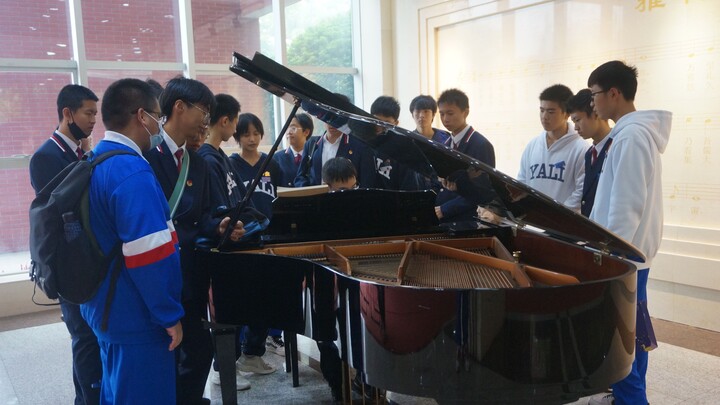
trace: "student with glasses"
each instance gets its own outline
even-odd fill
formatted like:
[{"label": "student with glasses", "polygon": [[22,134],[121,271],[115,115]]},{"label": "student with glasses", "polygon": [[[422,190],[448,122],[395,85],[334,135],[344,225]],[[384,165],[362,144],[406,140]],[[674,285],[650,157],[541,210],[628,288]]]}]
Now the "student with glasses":
[{"label": "student with glasses", "polygon": [[327,161],[323,167],[322,172],[322,181],[328,185],[328,191],[332,192],[350,190],[354,190],[359,188],[357,181],[357,173],[352,163],[349,159],[342,157],[337,157]]},{"label": "student with glasses", "polygon": [[636,326],[637,334],[635,357],[629,375],[612,386],[614,393],[591,398],[588,403],[592,405],[613,404],[618,405],[647,404],[646,385],[646,373],[648,365],[648,352],[652,347],[643,347],[640,343],[654,334],[651,325],[641,321],[650,318],[647,308],[647,282],[652,260],[656,256],[662,238],[663,220],[662,163],[661,155],[666,149],[669,140],[672,118],[672,112],[660,110],[636,110],[634,103],[637,87],[637,69],[620,61],[610,61],[599,66],[589,75],[588,84],[591,90],[593,110],[600,119],[613,120],[615,125],[608,136],[612,139],[612,145],[603,165],[590,218],[638,248],[646,258],[645,263],[637,263],[637,290],[638,313]]},{"label": "student with glasses", "polygon": [[[215,98],[211,91],[202,82],[178,76],[168,82],[160,97],[160,108],[163,115],[167,118],[162,130],[163,142],[145,154],[161,186],[166,199],[170,200],[176,186],[183,192],[177,203],[172,220],[178,237],[183,280],[182,303],[186,314],[182,319],[184,338],[176,353],[177,367],[177,394],[178,404],[210,404],[209,400],[202,397],[213,357],[213,350],[210,333],[203,326],[202,322],[207,317],[208,291],[210,283],[209,272],[195,259],[195,242],[198,237],[217,238],[223,234],[230,221],[228,217],[221,219],[213,217],[210,202],[209,170],[206,161],[194,151],[187,148],[187,140],[206,130],[209,122],[209,114],[215,107]],[[241,222],[237,222],[229,238],[234,241],[238,241],[244,232]]]}]

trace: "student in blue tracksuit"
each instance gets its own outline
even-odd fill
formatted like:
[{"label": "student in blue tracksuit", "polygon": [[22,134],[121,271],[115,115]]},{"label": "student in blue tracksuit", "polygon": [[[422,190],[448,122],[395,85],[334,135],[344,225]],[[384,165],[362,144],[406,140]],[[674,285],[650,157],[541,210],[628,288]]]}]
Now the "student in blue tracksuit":
[{"label": "student in blue tracksuit", "polygon": [[288,128],[286,135],[289,145],[285,151],[276,153],[273,158],[278,164],[282,173],[282,179],[279,186],[286,187],[294,187],[294,180],[297,174],[302,158],[302,154],[305,143],[309,139],[313,132],[314,128],[313,120],[308,114],[302,113],[297,113]]},{"label": "student in blue tracksuit", "polygon": [[[230,219],[213,217],[210,203],[208,166],[204,159],[186,146],[186,140],[206,130],[210,119],[210,114],[215,106],[215,99],[211,91],[202,82],[178,76],[168,82],[160,98],[160,107],[167,121],[163,126],[163,143],[143,154],[153,169],[165,196],[169,200],[178,181],[182,165],[189,159],[186,182],[180,184],[183,192],[172,219],[179,239],[180,259],[183,275],[183,286],[182,301],[185,314],[182,321],[186,337],[177,352],[177,403],[196,405],[209,403],[208,399],[202,397],[213,357],[213,349],[209,331],[203,327],[202,321],[206,318],[210,280],[208,270],[196,262],[195,243],[198,238],[216,238],[224,233]],[[229,238],[236,241],[244,234],[243,223],[237,222]]]},{"label": "student in blue tracksuit", "polygon": [[593,144],[585,154],[585,171],[581,204],[580,208],[582,215],[589,217],[593,207],[597,187],[603,164],[612,144],[612,139],[607,135],[611,132],[607,119],[600,119],[593,110],[591,102],[591,93],[589,89],[582,89],[568,101],[568,112],[578,134],[584,139],[591,139]]},{"label": "student in blue tracksuit", "polygon": [[[325,122],[326,131],[322,136],[310,138],[306,143],[303,151],[302,158],[294,183],[296,187],[302,187],[321,184],[322,180],[321,174],[323,165],[330,159],[336,157],[344,157],[349,159],[355,167],[358,175],[359,188],[374,188],[376,175],[373,151],[351,135],[345,134]],[[349,103],[350,99],[340,93],[335,95],[341,97]]]},{"label": "student in blue tracksuit", "polygon": [[[92,132],[96,119],[98,97],[89,89],[80,85],[66,85],[60,91],[57,98],[58,126],[50,138],[43,143],[33,155],[30,161],[30,182],[37,195],[52,179],[68,165],[77,161],[89,147],[88,137]],[[100,351],[96,337],[81,315],[79,306],[60,299],[60,306],[64,321],[72,340],[73,381],[75,389],[75,405],[93,405],[99,403],[100,383],[102,376],[102,367],[100,359]]]},{"label": "student in blue tracksuit", "polygon": [[440,143],[445,143],[450,135],[448,132],[432,127],[432,123],[437,112],[437,104],[433,97],[428,95],[419,95],[411,101],[409,108],[416,125],[416,132],[426,137],[427,138]]},{"label": "student in blue tracksuit", "polygon": [[[120,242],[123,256],[116,257],[110,265],[108,273],[95,296],[81,307],[82,314],[99,339],[103,369],[101,404],[131,404],[147,403],[172,405],[176,404],[174,351],[183,339],[181,294],[182,280],[176,235],[167,202],[150,166],[141,151],[150,149],[152,139],[160,140],[159,105],[148,84],[138,79],[123,79],[112,83],[104,93],[102,104],[102,119],[107,130],[104,138],[94,149],[95,156],[113,150],[125,150],[133,153],[112,157],[95,168],[90,182],[89,199],[92,230],[106,255]],[[111,277],[118,260],[121,266],[109,312],[107,328],[102,326]]]},{"label": "student in blue tracksuit", "polygon": [[[451,136],[446,140],[445,145],[476,159],[490,166],[495,168],[495,156],[493,146],[488,139],[472,128],[466,121],[469,113],[469,100],[465,93],[457,89],[450,89],[443,92],[438,100],[438,104],[441,120],[446,129],[450,130]],[[439,220],[444,223],[451,222],[472,220],[476,213],[476,205],[454,192],[443,188],[437,196],[435,211]]]},{"label": "student in blue tracksuit", "polygon": [[[233,136],[242,149],[240,154],[235,153],[230,156],[230,161],[247,188],[257,174],[268,155],[259,151],[258,148],[264,135],[264,129],[262,123],[258,117],[251,113],[242,113],[239,117],[235,132]],[[271,343],[272,339],[268,340],[269,332],[266,325],[249,325],[245,330],[244,337],[246,341],[243,347],[243,355],[238,361],[238,370],[263,374],[268,374],[274,372],[275,368],[265,362],[262,358],[266,351],[266,344]],[[281,180],[282,174],[276,161],[270,159],[268,165],[251,197],[254,207],[268,218],[272,217],[272,202],[277,194],[277,185]],[[273,330],[275,336],[280,335],[281,331]]]}]

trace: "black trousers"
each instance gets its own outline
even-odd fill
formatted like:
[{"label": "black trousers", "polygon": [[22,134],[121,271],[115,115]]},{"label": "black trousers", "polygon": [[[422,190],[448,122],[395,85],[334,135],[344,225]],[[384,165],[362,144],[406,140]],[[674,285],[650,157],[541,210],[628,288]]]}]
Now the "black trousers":
[{"label": "black trousers", "polygon": [[176,381],[177,403],[185,405],[193,405],[202,403],[202,396],[209,373],[213,357],[213,347],[210,332],[204,328],[202,321],[206,314],[204,306],[194,301],[183,302],[185,314],[181,321],[183,329],[183,342],[175,349],[176,355],[177,376]]},{"label": "black trousers", "polygon": [[75,405],[92,405],[99,404],[100,394],[100,385],[102,378],[102,365],[97,338],[81,314],[79,305],[72,304],[61,300],[60,306],[64,322],[71,336],[73,365],[73,379],[75,390]]}]

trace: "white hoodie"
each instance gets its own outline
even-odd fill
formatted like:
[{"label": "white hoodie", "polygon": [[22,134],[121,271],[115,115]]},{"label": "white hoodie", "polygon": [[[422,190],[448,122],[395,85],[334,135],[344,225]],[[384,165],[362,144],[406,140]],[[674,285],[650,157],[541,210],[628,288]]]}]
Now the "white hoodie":
[{"label": "white hoodie", "polygon": [[590,145],[576,133],[571,123],[568,127],[568,132],[548,148],[546,138],[546,130],[531,140],[526,147],[523,153],[517,180],[538,190],[571,209],[579,212],[582,195],[584,176],[584,155]]},{"label": "white hoodie", "polygon": [[599,181],[593,208],[590,218],[635,246],[646,256],[646,263],[639,265],[639,269],[648,269],[658,250],[662,236],[663,216],[661,176],[662,172],[661,154],[665,151],[670,134],[672,113],[667,111],[648,110],[629,113],[619,119],[609,135],[613,140],[612,146],[605,160]]}]

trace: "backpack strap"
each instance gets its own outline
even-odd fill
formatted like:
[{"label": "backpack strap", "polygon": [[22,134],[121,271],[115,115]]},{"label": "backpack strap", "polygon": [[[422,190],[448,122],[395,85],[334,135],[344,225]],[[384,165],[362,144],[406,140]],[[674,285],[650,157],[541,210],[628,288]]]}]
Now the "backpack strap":
[{"label": "backpack strap", "polygon": [[118,243],[111,253],[111,257],[115,257],[114,264],[110,274],[110,283],[108,293],[107,292],[101,323],[101,331],[107,331],[110,312],[110,307],[114,297],[118,280],[121,272],[122,267],[121,262],[122,258],[121,251],[121,243]]}]

